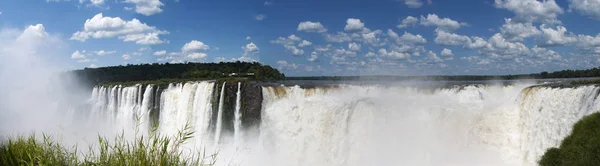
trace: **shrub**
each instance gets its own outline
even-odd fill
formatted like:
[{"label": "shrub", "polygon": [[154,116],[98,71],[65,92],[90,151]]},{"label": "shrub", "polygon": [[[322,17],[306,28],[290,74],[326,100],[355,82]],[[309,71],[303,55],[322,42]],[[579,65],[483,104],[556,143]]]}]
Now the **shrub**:
[{"label": "shrub", "polygon": [[575,124],[572,133],[563,140],[559,148],[551,148],[547,150],[538,163],[542,166],[563,166],[567,165],[572,166],[586,165],[584,166],[600,165],[600,113],[595,113],[583,118]]}]

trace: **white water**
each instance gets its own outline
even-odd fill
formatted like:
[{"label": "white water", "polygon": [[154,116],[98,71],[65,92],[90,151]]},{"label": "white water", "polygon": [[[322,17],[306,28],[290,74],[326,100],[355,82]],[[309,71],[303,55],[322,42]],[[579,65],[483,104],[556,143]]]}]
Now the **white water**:
[{"label": "white water", "polygon": [[263,87],[264,99],[260,138],[264,160],[269,159],[267,163],[257,163],[269,165],[534,165],[547,148],[558,146],[561,140],[570,133],[572,125],[584,115],[600,110],[600,100],[596,98],[599,88],[590,86],[571,89],[531,88],[521,94],[521,90],[529,85],[501,86],[469,86],[462,89],[457,88],[428,91],[412,88],[403,88],[368,86],[345,86],[335,89],[302,89],[298,87]]},{"label": "white water", "polygon": [[[400,165],[534,165],[547,148],[558,146],[561,140],[571,132],[572,125],[582,117],[600,109],[599,88],[594,86],[584,86],[576,88],[550,88],[541,87],[525,88],[532,84],[518,84],[511,86],[471,86],[431,90],[407,87],[369,86],[351,86],[343,85],[337,88],[263,87],[262,119],[258,138],[243,137],[241,108],[241,84],[238,84],[235,110],[224,110],[225,84],[221,86],[217,118],[214,135],[210,139],[209,126],[212,115],[211,104],[214,83],[201,82],[171,85],[162,93],[159,131],[166,134],[173,134],[184,126],[188,121],[194,124],[196,134],[195,147],[206,145],[206,141],[212,141],[222,150],[217,165],[237,164],[242,165]],[[148,95],[154,88],[149,85],[141,96],[141,86],[117,87],[96,87],[92,93],[93,114],[110,113],[119,124],[133,124],[133,115],[140,110],[142,115],[152,107]],[[224,111],[234,111],[233,145],[221,137],[226,137],[222,128]],[[232,151],[231,147],[243,147]]]},{"label": "white water", "polygon": [[241,123],[242,119],[241,121],[242,116],[240,111],[241,107],[241,82],[238,82],[238,86],[236,96],[235,114],[234,125],[234,139],[236,147],[238,147],[241,143],[243,141],[241,137],[243,136]]},{"label": "white water", "polygon": [[216,125],[215,133],[214,142],[217,143],[220,141],[220,137],[222,133],[222,117],[224,106],[223,107],[224,102],[225,88],[226,82],[224,82],[222,86],[219,99],[218,112],[216,123],[215,125]]}]

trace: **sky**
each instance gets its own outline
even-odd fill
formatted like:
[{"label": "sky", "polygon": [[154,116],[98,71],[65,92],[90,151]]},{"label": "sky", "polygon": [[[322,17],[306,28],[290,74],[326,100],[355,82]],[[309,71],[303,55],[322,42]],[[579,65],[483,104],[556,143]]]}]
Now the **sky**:
[{"label": "sky", "polygon": [[56,51],[40,52],[47,62],[55,64],[66,70],[144,63],[162,63],[254,61],[273,66],[289,76],[375,75],[495,75],[532,73],[570,69],[584,69],[596,67],[600,64],[600,0],[483,0],[368,0],[225,0],[213,1],[191,0],[2,0],[0,4],[0,38],[16,32],[48,36],[53,42],[42,42]]}]

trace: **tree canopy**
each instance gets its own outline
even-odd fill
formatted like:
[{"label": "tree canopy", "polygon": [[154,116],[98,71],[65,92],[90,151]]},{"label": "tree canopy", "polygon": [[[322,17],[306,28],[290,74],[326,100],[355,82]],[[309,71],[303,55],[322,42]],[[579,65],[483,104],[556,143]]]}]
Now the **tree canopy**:
[{"label": "tree canopy", "polygon": [[[250,80],[263,81],[271,81],[284,79],[285,75],[279,72],[278,70],[267,65],[263,65],[257,62],[241,62],[202,63],[182,63],[174,64],[168,63],[160,64],[158,63],[133,65],[129,64],[125,66],[116,66],[96,68],[87,68],[73,71],[77,76],[94,85],[109,82],[123,82],[142,81],[166,79],[190,79],[207,80],[234,77],[246,77]],[[246,73],[253,73],[249,75]]]}]

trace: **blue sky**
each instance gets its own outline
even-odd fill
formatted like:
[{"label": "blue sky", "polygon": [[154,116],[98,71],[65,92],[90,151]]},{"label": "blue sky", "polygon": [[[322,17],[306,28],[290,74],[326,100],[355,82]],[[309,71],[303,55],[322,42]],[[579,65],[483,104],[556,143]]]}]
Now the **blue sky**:
[{"label": "blue sky", "polygon": [[0,0],[0,28],[25,30],[41,23],[43,31],[61,41],[61,51],[47,56],[48,60],[59,64],[66,69],[145,63],[212,62],[241,60],[261,62],[278,68],[289,76],[324,75],[420,75],[445,74],[452,75],[469,74],[513,74],[570,69],[584,69],[598,66],[600,53],[600,0],[537,1],[533,0],[473,0],[451,1],[423,0],[372,0],[368,1],[348,0],[269,0],[231,0],[209,1],[187,0]]}]

